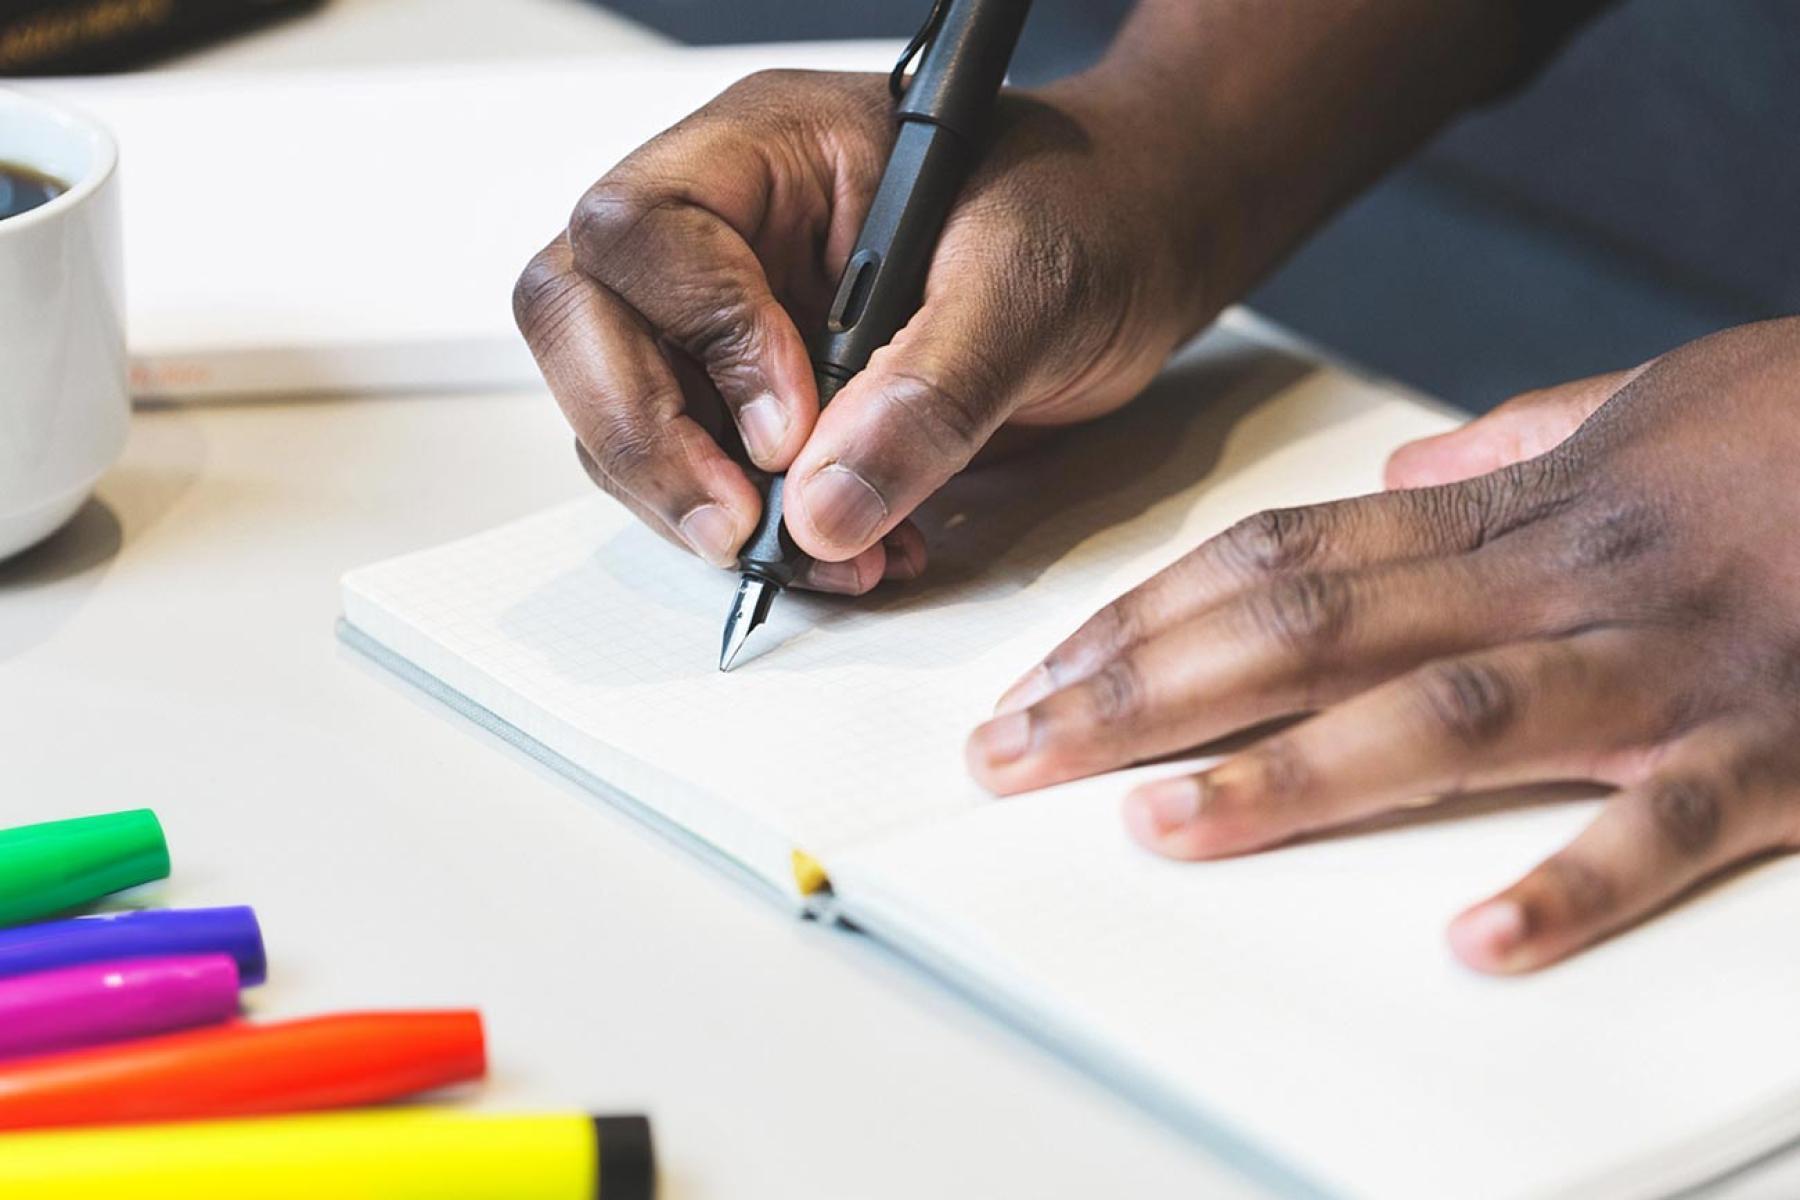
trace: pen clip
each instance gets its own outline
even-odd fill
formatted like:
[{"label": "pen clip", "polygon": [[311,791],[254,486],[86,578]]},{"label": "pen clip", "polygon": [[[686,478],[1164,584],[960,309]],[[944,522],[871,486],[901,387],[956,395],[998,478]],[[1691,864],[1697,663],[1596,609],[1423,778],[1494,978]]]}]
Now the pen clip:
[{"label": "pen clip", "polygon": [[892,99],[897,103],[902,99],[906,86],[905,75],[908,68],[926,49],[944,23],[950,0],[933,0],[933,5],[924,22],[906,46],[889,77],[889,89]]}]

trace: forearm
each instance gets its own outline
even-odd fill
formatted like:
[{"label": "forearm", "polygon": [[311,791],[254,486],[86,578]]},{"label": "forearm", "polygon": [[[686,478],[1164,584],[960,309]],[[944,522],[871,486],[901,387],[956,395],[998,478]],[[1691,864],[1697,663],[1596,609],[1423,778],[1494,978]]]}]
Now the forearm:
[{"label": "forearm", "polygon": [[[1095,68],[1063,85],[1106,135],[1128,140],[1170,190],[1176,249],[1195,267],[1194,323],[1239,297],[1335,209],[1460,112],[1504,90],[1547,41],[1541,4],[1526,0],[1142,0],[1105,59]],[[1569,10],[1600,8],[1600,0],[1567,0],[1548,21],[1567,26]]]}]

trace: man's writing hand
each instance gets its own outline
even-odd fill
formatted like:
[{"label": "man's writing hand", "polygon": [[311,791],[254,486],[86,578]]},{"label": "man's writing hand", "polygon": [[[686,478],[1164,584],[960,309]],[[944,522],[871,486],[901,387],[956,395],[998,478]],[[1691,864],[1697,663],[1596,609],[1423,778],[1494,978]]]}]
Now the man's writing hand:
[{"label": "man's writing hand", "polygon": [[659,533],[719,566],[731,566],[760,513],[760,493],[726,435],[732,424],[755,469],[788,472],[786,522],[797,543],[816,560],[803,585],[851,594],[922,569],[926,547],[907,515],[967,463],[1001,425],[1075,422],[1123,404],[1154,374],[1171,348],[1209,316],[1197,301],[1202,213],[1128,128],[1110,128],[1076,87],[1002,98],[993,143],[952,214],[931,265],[922,310],[821,413],[803,336],[820,322],[885,162],[893,125],[885,77],[777,71],[750,77],[628,157],[586,192],[567,227],[529,265],[515,290],[516,317],[576,435],[588,473]]}]

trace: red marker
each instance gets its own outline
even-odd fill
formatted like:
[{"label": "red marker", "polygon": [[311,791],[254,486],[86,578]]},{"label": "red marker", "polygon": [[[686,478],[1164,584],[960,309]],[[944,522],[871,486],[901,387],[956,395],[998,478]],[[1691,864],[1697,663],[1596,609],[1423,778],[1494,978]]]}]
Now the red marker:
[{"label": "red marker", "polygon": [[0,1129],[59,1125],[231,1117],[361,1105],[388,1100],[481,1078],[486,1070],[483,1030],[477,1011],[352,1013],[261,1025],[242,1023],[97,1048],[34,1057],[0,1065]]}]

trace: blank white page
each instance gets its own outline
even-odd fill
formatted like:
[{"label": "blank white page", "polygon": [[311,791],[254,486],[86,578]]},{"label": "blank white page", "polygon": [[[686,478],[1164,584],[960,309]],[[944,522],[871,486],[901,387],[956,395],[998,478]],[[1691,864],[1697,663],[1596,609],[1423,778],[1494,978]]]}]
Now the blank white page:
[{"label": "blank white page", "polygon": [[976,984],[1023,1023],[1103,1064],[1131,1088],[1175,1097],[1180,1119],[1228,1129],[1322,1193],[1385,1200],[1663,1197],[1800,1136],[1800,1044],[1792,1033],[1800,980],[1800,862],[1784,860],[1739,876],[1653,922],[1541,974],[1513,979],[1483,978],[1456,963],[1444,942],[1444,924],[1465,905],[1508,883],[1577,832],[1596,805],[1544,797],[1475,800],[1364,831],[1208,865],[1163,861],[1128,840],[1117,811],[1128,781],[1113,776],[1000,802],[839,855],[833,876],[851,919]]},{"label": "blank white page", "polygon": [[353,572],[343,586],[348,623],[571,761],[690,828],[779,885],[791,888],[789,852],[802,848],[828,867],[838,849],[983,803],[963,766],[962,745],[1007,684],[1101,604],[1239,517],[1261,508],[1369,490],[1388,450],[1405,438],[1444,429],[1449,419],[1392,391],[1221,331],[1183,358],[1146,396],[1116,418],[1070,432],[1027,456],[961,479],[920,514],[934,556],[927,578],[852,601],[786,593],[731,674],[716,671],[721,627],[737,581],[666,545],[601,496],[440,548]]}]

